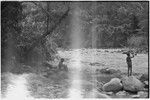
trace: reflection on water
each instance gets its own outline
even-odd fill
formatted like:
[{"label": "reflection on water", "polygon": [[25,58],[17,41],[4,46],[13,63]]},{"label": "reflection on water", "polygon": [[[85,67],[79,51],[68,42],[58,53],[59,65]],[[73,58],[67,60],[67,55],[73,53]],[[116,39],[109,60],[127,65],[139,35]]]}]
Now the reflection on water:
[{"label": "reflection on water", "polygon": [[72,82],[71,83],[71,88],[68,90],[70,90],[69,93],[69,98],[81,98],[81,77],[80,73],[81,67],[80,58],[81,60],[80,54],[79,50],[78,52],[76,52],[72,55],[73,59],[71,59],[75,61],[70,64],[71,69],[72,69],[70,78]]},{"label": "reflection on water", "polygon": [[26,79],[27,75],[23,74],[24,75],[17,75],[19,76],[15,75],[9,77],[13,77],[11,78],[10,79],[10,83],[12,83],[8,85],[7,89],[6,98],[2,99],[5,100],[27,100],[28,99],[29,100],[29,97],[31,99],[29,96],[29,90],[28,92],[27,87],[26,83],[27,85],[27,80]]}]

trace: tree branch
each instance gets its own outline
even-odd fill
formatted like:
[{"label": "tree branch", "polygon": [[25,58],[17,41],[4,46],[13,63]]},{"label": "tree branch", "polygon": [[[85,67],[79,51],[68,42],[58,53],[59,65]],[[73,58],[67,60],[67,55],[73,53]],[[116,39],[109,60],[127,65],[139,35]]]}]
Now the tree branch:
[{"label": "tree branch", "polygon": [[59,27],[59,25],[62,21],[64,19],[67,17],[70,9],[69,7],[68,10],[64,13],[66,14],[61,15],[63,16],[57,21],[59,22],[55,22],[57,23],[50,29],[52,30],[50,30],[37,39],[34,41],[27,51],[28,54],[34,47],[36,47],[38,43],[42,40],[48,35],[54,31],[57,27],[58,25]]},{"label": "tree branch", "polygon": [[50,18],[50,13],[46,10],[39,4],[35,3],[37,2],[31,1],[33,3],[37,6],[40,7]]}]

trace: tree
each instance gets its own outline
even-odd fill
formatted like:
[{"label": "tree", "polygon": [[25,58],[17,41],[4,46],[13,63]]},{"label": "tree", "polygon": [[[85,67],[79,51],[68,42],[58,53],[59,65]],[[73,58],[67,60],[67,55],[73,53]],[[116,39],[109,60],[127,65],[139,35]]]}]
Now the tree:
[{"label": "tree", "polygon": [[15,59],[19,59],[19,55],[20,56],[18,53],[19,49],[17,45],[19,44],[20,36],[19,38],[21,31],[21,27],[19,23],[22,19],[22,6],[20,2],[6,2],[2,1],[1,4],[1,33],[2,41],[1,39],[2,57],[1,55],[2,61],[2,65],[8,66],[6,67],[2,66],[2,71],[5,70],[10,69],[10,66],[12,65],[9,65],[12,60],[12,59],[17,58]]},{"label": "tree", "polygon": [[[2,63],[7,66],[7,65],[14,66],[7,62],[15,62],[18,64],[23,63],[32,65],[32,62],[36,62],[34,64],[41,60],[41,61],[45,59],[42,55],[48,56],[46,55],[52,56],[54,56],[48,53],[51,52],[55,52],[55,50],[51,51],[53,47],[49,41],[48,35],[50,35],[50,37],[52,37],[53,33],[59,24],[64,20],[67,15],[69,11],[69,9],[68,8],[66,12],[64,8],[63,11],[59,12],[53,12],[52,10],[48,11],[47,11],[45,3],[39,2],[2,2],[2,55]],[[50,45],[50,50],[49,50],[47,45]],[[46,2],[49,4],[52,2]],[[50,18],[48,22],[48,17]],[[57,2],[56,4],[53,6],[56,6]],[[11,68],[14,69],[14,67]],[[13,65],[16,66],[18,65]]]}]

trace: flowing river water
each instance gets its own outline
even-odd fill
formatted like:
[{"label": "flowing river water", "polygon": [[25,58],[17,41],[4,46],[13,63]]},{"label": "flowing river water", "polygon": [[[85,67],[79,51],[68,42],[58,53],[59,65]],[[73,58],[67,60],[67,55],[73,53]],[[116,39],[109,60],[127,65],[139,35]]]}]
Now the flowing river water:
[{"label": "flowing river water", "polygon": [[[68,66],[69,70],[69,81],[70,87],[69,85],[68,91],[66,95],[67,98],[80,98],[89,97],[96,98],[97,92],[95,92],[97,83],[97,79],[94,73],[96,69],[107,68],[119,69],[122,73],[126,73],[127,71],[126,63],[125,60],[126,56],[121,53],[117,53],[118,50],[107,50],[107,51],[103,49],[76,49],[72,50],[64,51],[60,50],[58,53],[60,57],[65,58],[65,64]],[[29,76],[30,78],[30,74],[19,74],[21,75],[8,74],[9,83],[7,86],[5,97],[4,96],[3,100],[13,100],[11,99],[20,100],[35,100],[35,99],[30,93],[28,90],[27,85],[30,80],[28,82],[27,80]],[[148,58],[147,54],[138,54],[133,60],[133,72],[138,74],[147,73],[148,65]],[[99,92],[98,97],[108,97],[104,94]],[[102,77],[98,80],[100,83],[103,79],[106,80],[109,78],[105,76],[102,79]],[[38,78],[37,81],[38,83]]]}]

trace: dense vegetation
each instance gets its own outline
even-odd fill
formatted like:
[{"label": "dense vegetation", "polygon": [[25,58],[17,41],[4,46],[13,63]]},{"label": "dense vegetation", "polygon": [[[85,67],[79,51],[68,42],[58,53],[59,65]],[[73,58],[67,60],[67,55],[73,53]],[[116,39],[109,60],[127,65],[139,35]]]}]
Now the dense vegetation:
[{"label": "dense vegetation", "polygon": [[139,48],[143,50],[148,50],[148,23],[149,21],[148,16],[149,12],[148,2],[15,2],[11,2],[1,1],[1,30],[2,64],[2,71],[7,70],[11,70],[12,66],[19,66],[23,63],[30,65],[36,65],[41,62],[47,60],[53,60],[57,48],[70,48],[71,39],[70,38],[72,24],[71,22],[73,14],[73,10],[77,7],[80,9],[78,10],[83,37],[84,38],[81,42],[81,48],[116,48],[121,47],[119,48],[130,47]]}]

